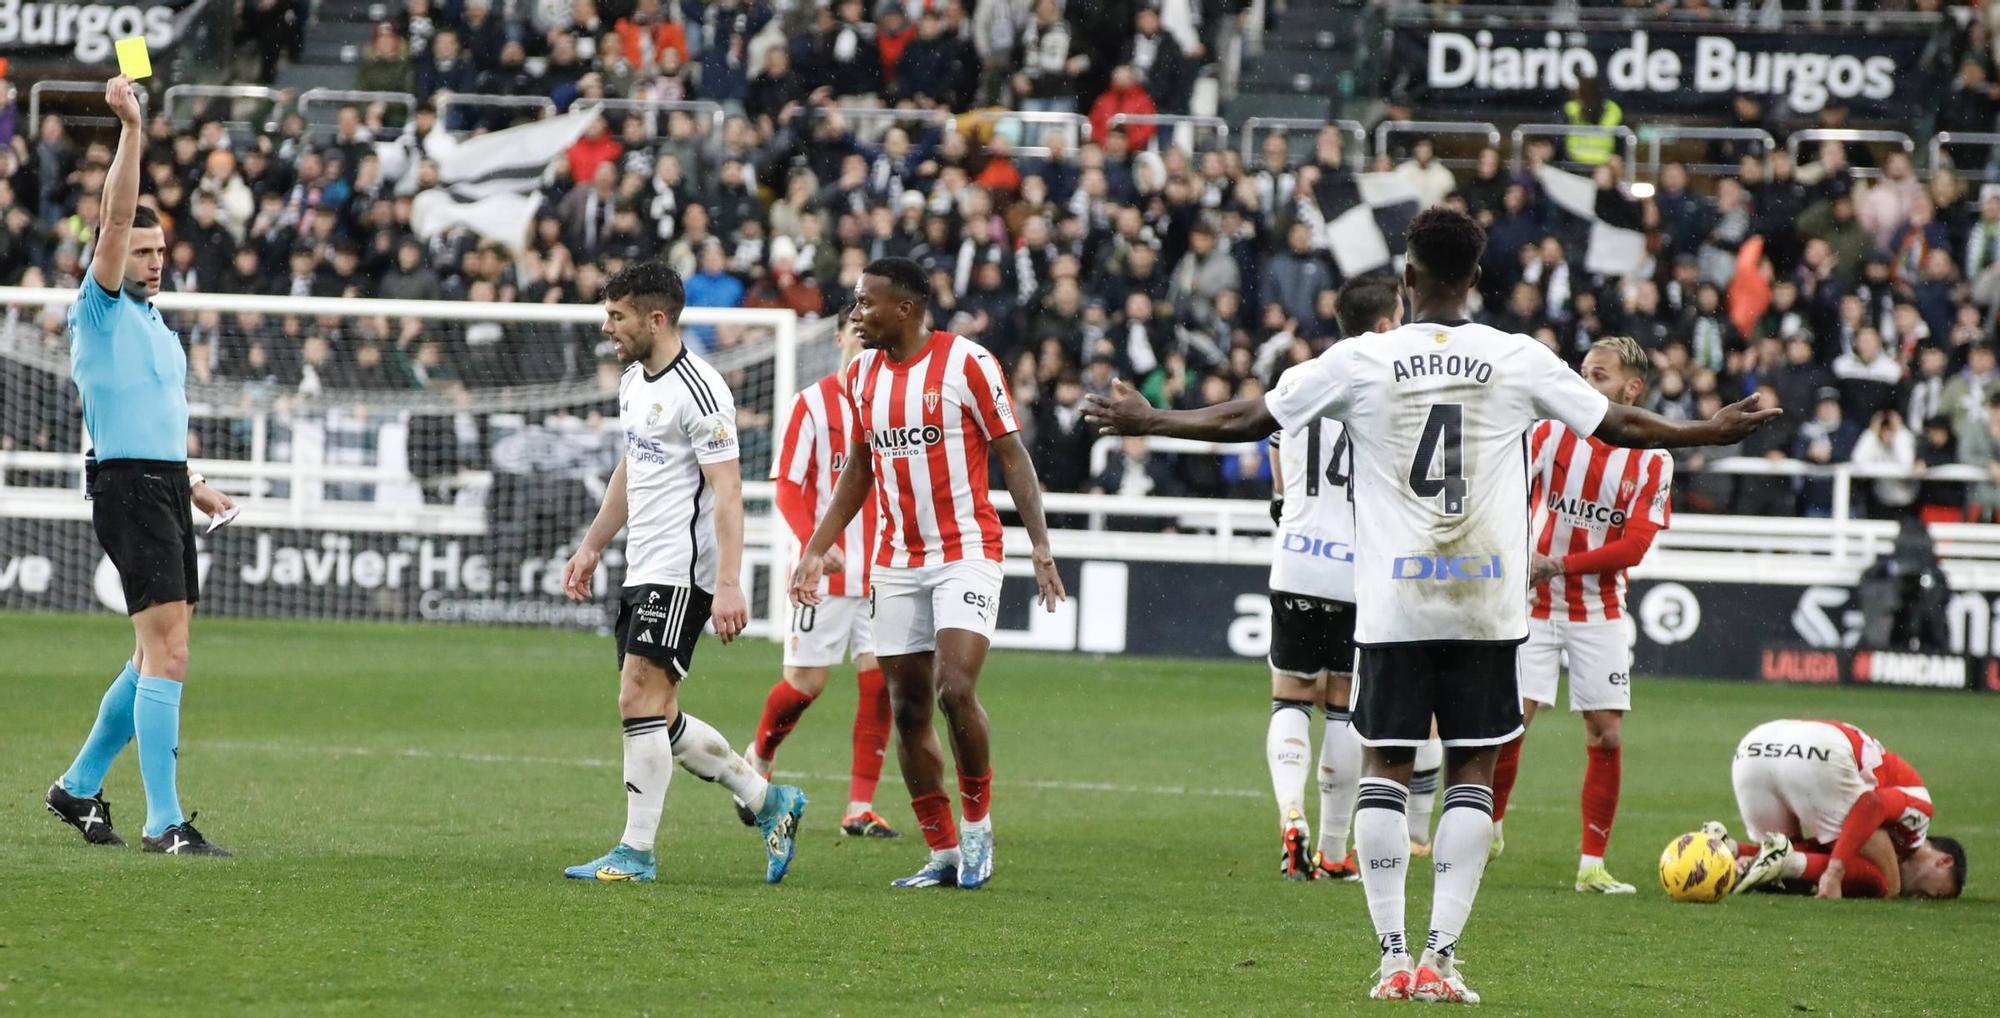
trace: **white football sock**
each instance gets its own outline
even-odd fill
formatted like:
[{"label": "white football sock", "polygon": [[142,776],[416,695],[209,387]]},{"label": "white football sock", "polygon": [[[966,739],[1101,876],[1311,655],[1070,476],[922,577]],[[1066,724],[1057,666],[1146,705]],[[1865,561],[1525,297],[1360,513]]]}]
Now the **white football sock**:
[{"label": "white football sock", "polygon": [[1411,837],[1419,844],[1429,844],[1431,840],[1431,824],[1439,783],[1439,774],[1444,758],[1444,750],[1438,738],[1434,736],[1416,750],[1413,773],[1409,788],[1409,822]]},{"label": "white football sock", "polygon": [[673,767],[673,752],[667,722],[663,716],[624,719],[623,774],[628,798],[626,827],[620,841],[630,848],[649,851],[653,848],[663,812],[664,797],[669,786]]},{"label": "white football sock", "polygon": [[1406,965],[1408,958],[1405,928],[1405,873],[1410,845],[1406,811],[1408,794],[1406,787],[1387,778],[1361,777],[1353,823],[1358,865],[1370,912],[1383,956],[1384,972]]},{"label": "white football sock", "polygon": [[1433,909],[1425,955],[1427,961],[1435,955],[1451,959],[1467,921],[1486,866],[1493,825],[1491,813],[1493,799],[1491,789],[1480,785],[1456,785],[1446,790],[1432,860],[1434,875]]},{"label": "white football sock", "polygon": [[850,801],[845,816],[850,817],[873,811],[872,803],[864,801]]},{"label": "white football sock", "polygon": [[1318,785],[1320,794],[1319,835],[1318,851],[1328,861],[1337,863],[1346,857],[1348,839],[1359,785],[1363,748],[1351,722],[1351,715],[1347,710],[1328,707],[1319,765]]},{"label": "white football sock", "polygon": [[1273,699],[1266,743],[1267,761],[1282,825],[1294,809],[1303,815],[1304,791],[1309,766],[1311,705],[1305,701]]},{"label": "white football sock", "polygon": [[672,749],[676,762],[704,781],[720,783],[740,802],[754,812],[762,812],[769,783],[742,758],[713,727],[682,710],[671,727]]}]

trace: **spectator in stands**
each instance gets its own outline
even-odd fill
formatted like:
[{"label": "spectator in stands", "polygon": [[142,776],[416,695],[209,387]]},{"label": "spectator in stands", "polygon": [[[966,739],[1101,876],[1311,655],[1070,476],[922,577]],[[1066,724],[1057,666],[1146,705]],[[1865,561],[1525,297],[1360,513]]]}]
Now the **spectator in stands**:
[{"label": "spectator in stands", "polygon": [[[458,34],[449,28],[436,32],[427,57],[418,61],[415,73],[416,93],[420,101],[435,103],[438,93],[475,93],[478,70],[461,52]],[[471,130],[473,119],[472,111],[461,108],[450,111],[444,128],[453,131]]]},{"label": "spectator in stands", "polygon": [[1173,34],[1163,31],[1159,11],[1150,6],[1140,6],[1134,18],[1134,32],[1126,41],[1119,54],[1119,65],[1130,67],[1135,79],[1159,105],[1161,109],[1171,113],[1185,113],[1192,90],[1194,67]]},{"label": "spectator in stands", "polygon": [[1309,320],[1313,314],[1313,303],[1318,291],[1334,287],[1332,272],[1326,262],[1313,248],[1312,228],[1304,222],[1295,222],[1287,229],[1285,250],[1268,261],[1259,290],[1266,302],[1282,306],[1287,317],[1296,321]]},{"label": "spectator in stands", "polygon": [[684,9],[696,17],[700,24],[703,98],[722,103],[732,114],[742,114],[748,94],[749,54],[751,41],[772,19],[771,7],[763,0],[683,0]]},{"label": "spectator in stands", "polygon": [[1958,464],[1958,441],[1949,418],[1939,415],[1924,419],[1918,469],[1923,479],[1918,492],[1918,513],[1925,523],[1964,521],[1966,517],[1967,492],[1964,483],[1935,480],[1931,474],[1934,468]]},{"label": "spectator in stands", "polygon": [[[1858,430],[1843,417],[1839,389],[1827,387],[1818,391],[1812,417],[1801,424],[1794,440],[1793,456],[1816,466],[1831,466],[1849,462],[1859,436]],[[1809,517],[1830,517],[1833,509],[1833,483],[1829,477],[1807,476],[1800,485],[1799,495],[1800,514]]]},{"label": "spectator in stands", "polygon": [[641,76],[656,72],[661,65],[663,53],[675,52],[677,61],[685,62],[689,56],[688,42],[682,25],[667,17],[661,0],[637,0],[629,17],[621,18],[615,22],[614,29],[622,56]]},{"label": "spectator in stands", "polygon": [[1879,330],[1865,326],[1856,334],[1852,349],[1835,359],[1831,370],[1839,383],[1845,416],[1850,420],[1873,420],[1882,410],[1893,409],[1904,375],[1903,365],[1885,351]]},{"label": "spectator in stands", "polygon": [[[398,34],[394,25],[384,22],[375,25],[356,73],[355,89],[369,91],[410,92],[415,86],[415,64],[411,56],[411,43],[403,36]],[[390,123],[400,124],[403,112],[399,107]]]},{"label": "spectator in stands", "polygon": [[[1852,462],[1858,466],[1876,467],[1907,473],[1915,469],[1917,461],[1917,445],[1915,437],[1896,409],[1888,408],[1871,415],[1869,428],[1859,436],[1852,454]],[[1870,514],[1878,518],[1898,518],[1913,512],[1918,492],[1918,482],[1899,477],[1876,479],[1866,489]]]},{"label": "spectator in stands", "polygon": [[[1012,83],[1015,99],[1023,110],[1038,112],[1074,112],[1079,80],[1091,67],[1089,49],[1063,18],[1058,0],[1034,0],[1032,20],[1023,28],[1015,55],[1015,67]],[[1006,7],[1012,0],[990,0],[986,6]],[[1278,142],[1282,147],[1282,136],[1272,135]]]},{"label": "spectator in stands", "polygon": [[463,0],[459,20],[461,40],[466,55],[475,68],[483,73],[499,66],[504,48],[508,40],[506,27],[501,19],[490,11],[490,0]]},{"label": "spectator in stands", "polygon": [[958,40],[946,33],[943,19],[935,8],[928,8],[920,16],[915,36],[902,51],[897,68],[897,95],[924,108],[950,108],[955,98],[963,73],[960,63],[962,56]]},{"label": "spectator in stands", "polygon": [[[1121,114],[1134,115],[1150,115],[1159,112],[1155,99],[1141,83],[1130,65],[1122,64],[1112,70],[1111,85],[1091,106],[1089,117],[1094,137],[1104,137],[1111,131],[1111,117]],[[1135,148],[1143,148],[1151,139],[1157,128],[1151,125],[1131,125],[1126,130],[1127,138]]]},{"label": "spectator in stands", "polygon": [[[1395,172],[1417,192],[1419,208],[1426,208],[1443,203],[1446,196],[1457,190],[1457,181],[1451,171],[1436,159],[1433,141],[1427,137],[1417,139],[1412,146],[1412,157],[1397,166]],[[1497,178],[1497,159],[1495,174]]]},{"label": "spectator in stands", "polygon": [[2000,391],[1988,395],[1981,412],[1960,423],[1954,430],[1957,436],[1959,462],[1986,473],[1987,479],[1972,484],[1968,487],[1966,506],[1968,519],[1974,522],[2000,522]]},{"label": "spectator in stands", "polygon": [[1952,419],[1954,431],[1962,434],[1966,429],[1977,426],[1982,408],[1995,393],[2000,391],[2000,371],[1996,371],[1996,359],[1994,349],[1990,343],[1980,342],[1972,345],[1965,353],[1965,366],[1944,386],[1941,411]]}]

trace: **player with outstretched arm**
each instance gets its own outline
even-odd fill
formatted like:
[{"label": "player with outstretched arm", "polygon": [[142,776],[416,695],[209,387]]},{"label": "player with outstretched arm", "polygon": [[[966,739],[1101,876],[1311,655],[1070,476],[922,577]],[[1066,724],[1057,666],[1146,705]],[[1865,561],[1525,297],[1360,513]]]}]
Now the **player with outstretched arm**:
[{"label": "player with outstretched arm", "polygon": [[[1272,703],[1265,741],[1267,762],[1279,808],[1282,877],[1294,880],[1327,879],[1353,881],[1360,879],[1347,844],[1360,775],[1362,746],[1352,724],[1350,703],[1355,621],[1353,457],[1341,422],[1317,417],[1299,429],[1272,435],[1274,506],[1277,540],[1270,574]],[[1402,323],[1402,289],[1396,277],[1384,272],[1350,281],[1337,293],[1336,314],[1343,337],[1391,331]],[[1310,723],[1315,706],[1324,707],[1325,721],[1317,778],[1320,802],[1318,848],[1309,849],[1309,826],[1304,815],[1304,791],[1310,756]]]},{"label": "player with outstretched arm", "polygon": [[[1521,439],[1535,420],[1556,419],[1617,446],[1640,447],[1720,445],[1739,439],[1781,411],[1757,409],[1756,397],[1726,408],[1709,421],[1676,422],[1639,409],[1611,404],[1537,341],[1471,323],[1462,317],[1485,244],[1484,231],[1465,214],[1435,207],[1417,214],[1408,230],[1404,278],[1412,299],[1413,321],[1387,334],[1362,336],[1337,344],[1260,400],[1239,400],[1190,411],[1159,411],[1121,382],[1108,397],[1090,397],[1085,413],[1110,432],[1246,442],[1329,415],[1346,424],[1355,463],[1357,554],[1357,650],[1353,720],[1366,749],[1355,824],[1357,857],[1382,956],[1373,998],[1477,1003],[1453,962],[1484,870],[1492,831],[1492,770],[1497,748],[1522,730],[1515,661],[1527,631],[1527,477]],[[1410,957],[1404,930],[1404,874],[1410,851],[1406,807],[1415,749],[1428,739],[1433,719],[1446,750],[1447,789],[1431,860],[1436,878],[1430,929],[1420,960]]]},{"label": "player with outstretched arm", "polygon": [[[1611,876],[1604,861],[1619,798],[1623,715],[1631,708],[1631,653],[1626,630],[1626,570],[1642,561],[1657,533],[1669,526],[1672,458],[1661,450],[1623,450],[1550,419],[1535,426],[1529,439],[1532,560],[1529,635],[1520,657],[1524,733],[1501,748],[1495,767],[1495,830],[1492,854],[1497,857],[1503,844],[1501,828],[1525,739],[1537,707],[1555,704],[1560,665],[1567,665],[1570,708],[1582,716],[1588,759],[1582,787],[1580,858],[1573,889],[1585,893],[1630,894],[1636,888]],[[1593,344],[1579,368],[1583,379],[1615,404],[1635,406],[1647,390],[1652,366],[1645,351],[1630,337],[1608,337]]]},{"label": "player with outstretched arm", "polygon": [[228,856],[228,852],[206,839],[181,810],[177,784],[181,701],[189,664],[189,629],[199,595],[196,543],[189,503],[223,523],[234,503],[190,471],[187,461],[186,355],[177,336],[150,301],[160,292],[165,252],[164,232],[155,210],[138,204],[143,144],[142,111],[130,79],[119,75],[106,84],[106,100],[121,122],[118,144],[107,178],[89,269],[68,316],[73,368],[96,464],[88,480],[94,532],[119,576],[136,638],[134,654],[101,698],[98,717],[72,765],[46,792],[46,808],[94,845],[122,846],[101,791],[105,775],[125,744],[136,741],[147,808],[141,850],[176,855]]},{"label": "player with outstretched arm", "polygon": [[624,447],[598,513],[564,571],[564,588],[573,601],[589,599],[604,548],[628,522],[627,562],[615,631],[620,673],[618,704],[624,734],[623,769],[628,821],[618,844],[604,856],[564,870],[569,879],[647,882],[657,878],[654,844],[674,763],[707,782],[718,782],[751,811],[766,843],[766,882],[779,883],[788,871],[806,798],[797,787],[771,784],[739,756],[717,730],[680,708],[678,697],[702,629],[712,621],[721,642],[730,643],[748,623],[748,609],[741,583],[743,519],[734,397],[720,374],[686,348],[677,323],[686,301],[682,280],[661,262],[646,259],[610,278],[604,289],[605,332],[625,365],[618,396]]},{"label": "player with outstretched arm", "polygon": [[[920,265],[905,258],[883,258],[864,267],[851,313],[866,349],[844,370],[845,387],[861,425],[825,516],[806,545],[792,580],[792,596],[799,605],[819,604],[824,557],[873,490],[882,524],[872,572],[876,651],[888,681],[901,767],[930,855],[918,872],[892,883],[895,887],[984,886],[993,871],[990,729],[975,689],[997,621],[1002,574],[1002,526],[988,493],[988,456],[996,456],[1028,538],[1040,602],[1051,612],[1065,595],[1048,542],[1037,477],[1023,442],[1000,364],[986,349],[960,335],[923,328],[932,290]],[[964,825],[955,829],[949,798],[943,788],[943,755],[932,721],[934,703],[945,713],[958,774]]]},{"label": "player with outstretched arm", "polygon": [[[868,584],[876,513],[872,493],[829,550],[819,605],[796,605],[787,622],[782,675],[767,695],[753,745],[743,754],[753,768],[769,777],[779,747],[826,686],[829,669],[852,654],[860,694],[853,725],[849,802],[840,828],[843,835],[890,839],[900,836],[874,808],[873,797],[882,769],[892,720],[886,682],[874,653],[872,602]],[[802,548],[832,502],[833,491],[860,429],[843,389],[840,370],[799,391],[793,400],[779,449],[770,466],[780,515]],[[844,309],[836,318],[843,369],[861,352],[861,342],[850,313]]]},{"label": "player with outstretched arm", "polygon": [[[1935,810],[1930,792],[1914,767],[1860,728],[1843,722],[1822,720],[1776,720],[1755,727],[1740,740],[1731,765],[1732,784],[1748,840],[1738,848],[1741,873],[1734,893],[1766,888],[1813,893],[1822,898],[1957,898],[1964,889],[1967,858],[1959,841],[1930,833]],[[1703,827],[1704,834],[1730,840],[1722,823],[1713,820]]]}]

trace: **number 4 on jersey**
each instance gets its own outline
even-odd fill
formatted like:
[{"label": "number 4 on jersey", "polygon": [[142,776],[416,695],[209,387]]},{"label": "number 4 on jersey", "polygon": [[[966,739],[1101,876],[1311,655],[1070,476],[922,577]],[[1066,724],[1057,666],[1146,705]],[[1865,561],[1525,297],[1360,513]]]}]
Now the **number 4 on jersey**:
[{"label": "number 4 on jersey", "polygon": [[[1420,498],[1442,497],[1441,511],[1447,516],[1464,515],[1464,503],[1468,488],[1464,477],[1462,451],[1463,405],[1454,403],[1440,403],[1432,407],[1418,444],[1408,477],[1409,488]],[[1439,476],[1432,477],[1434,462]],[[1436,464],[1441,452],[1443,461]]]}]

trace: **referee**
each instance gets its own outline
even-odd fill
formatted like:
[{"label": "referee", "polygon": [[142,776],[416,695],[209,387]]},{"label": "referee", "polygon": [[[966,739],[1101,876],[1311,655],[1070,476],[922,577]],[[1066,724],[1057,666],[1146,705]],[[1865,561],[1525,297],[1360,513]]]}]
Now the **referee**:
[{"label": "referee", "polygon": [[95,723],[70,769],[47,790],[46,807],[93,845],[123,846],[101,793],[105,774],[126,743],[136,739],[147,808],[142,850],[169,854],[226,856],[230,853],[206,840],[181,811],[176,785],[180,703],[188,661],[189,627],[198,594],[195,541],[189,502],[213,518],[234,508],[230,499],[188,472],[187,449],[186,357],[179,340],[149,301],[159,293],[166,245],[157,212],[138,205],[143,143],[140,106],[129,78],[120,75],[106,83],[106,101],[122,122],[118,146],[106,181],[90,270],[68,315],[73,378],[78,387],[97,465],[87,471],[95,534],[119,574],[136,637],[136,652],[103,696]]}]

